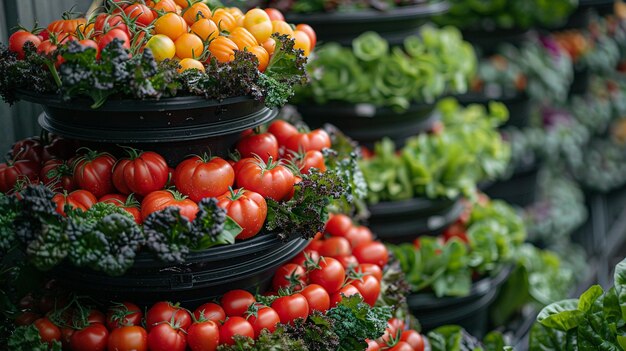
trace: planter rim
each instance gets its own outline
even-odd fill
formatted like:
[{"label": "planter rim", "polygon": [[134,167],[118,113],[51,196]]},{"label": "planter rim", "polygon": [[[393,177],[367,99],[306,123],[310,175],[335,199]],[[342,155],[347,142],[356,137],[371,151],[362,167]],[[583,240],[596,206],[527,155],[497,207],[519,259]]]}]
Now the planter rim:
[{"label": "planter rim", "polygon": [[396,214],[400,212],[408,212],[420,210],[437,206],[447,206],[452,205],[460,200],[460,197],[452,199],[442,198],[434,199],[430,199],[423,197],[419,197],[411,199],[396,201],[389,201],[381,202],[372,205],[368,205],[368,209],[372,216],[377,215],[375,216],[383,215]]}]

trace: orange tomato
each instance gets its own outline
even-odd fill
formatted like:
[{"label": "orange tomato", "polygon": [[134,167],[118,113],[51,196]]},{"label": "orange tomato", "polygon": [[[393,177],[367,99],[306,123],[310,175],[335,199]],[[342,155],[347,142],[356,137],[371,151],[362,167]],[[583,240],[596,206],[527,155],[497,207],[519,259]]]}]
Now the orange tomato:
[{"label": "orange tomato", "polygon": [[203,54],[204,50],[204,45],[201,39],[197,35],[190,33],[184,33],[175,41],[176,51],[176,56],[181,59],[190,58],[195,58],[199,57]]},{"label": "orange tomato", "polygon": [[284,15],[278,10],[274,8],[266,8],[265,11],[273,22],[275,20],[281,21],[285,21]]},{"label": "orange tomato", "polygon": [[66,19],[57,20],[52,22],[47,26],[47,30],[51,33],[64,34],[70,34],[75,36],[78,28],[85,28],[88,21],[84,18],[78,18],[76,19],[70,19],[64,20]]},{"label": "orange tomato", "polygon": [[304,32],[309,36],[310,42],[310,49],[311,51],[315,48],[317,40],[316,34],[313,28],[310,26],[306,24],[299,24],[296,26],[296,30]]},{"label": "orange tomato", "polygon": [[188,25],[192,25],[200,19],[205,18],[210,19],[212,15],[210,8],[204,3],[199,2],[192,5],[192,6],[185,10],[183,17]]},{"label": "orange tomato", "polygon": [[271,36],[272,32],[272,23],[269,17],[266,12],[260,9],[256,8],[251,10],[250,10],[245,14],[244,21],[244,27],[261,43],[267,40]]},{"label": "orange tomato", "polygon": [[222,8],[216,10],[213,14],[212,19],[217,25],[220,30],[225,30],[231,32],[237,26],[237,22],[234,16]]},{"label": "orange tomato", "polygon": [[286,34],[291,38],[293,37],[294,33],[294,32],[290,25],[284,21],[277,20],[273,20],[272,23],[272,33]]},{"label": "orange tomato", "polygon": [[236,23],[238,27],[244,27],[244,18],[246,17],[242,16],[238,16],[240,17],[236,17]]},{"label": "orange tomato", "polygon": [[275,49],[276,42],[275,41],[273,38],[270,38],[265,41],[262,45],[267,52],[271,55],[274,53]]},{"label": "orange tomato", "polygon": [[186,33],[188,28],[187,24],[184,19],[180,16],[174,13],[167,13],[156,20],[154,24],[154,30],[156,34],[163,34],[169,37],[173,40],[178,39],[182,35]]},{"label": "orange tomato", "polygon": [[189,58],[185,58],[179,62],[179,67],[178,71],[181,72],[191,69],[197,69],[203,72],[205,72],[205,68],[203,64],[199,61],[194,59]]},{"label": "orange tomato", "polygon": [[173,0],[161,0],[157,2],[156,2],[152,0],[147,2],[146,1],[146,5],[152,9],[153,9],[153,13],[155,16],[155,18],[157,18],[159,12],[164,13],[173,13],[177,11],[176,4]]},{"label": "orange tomato", "polygon": [[260,72],[264,72],[268,65],[270,57],[269,53],[261,46],[256,46],[249,48],[249,51],[256,56],[259,62],[258,68]]},{"label": "orange tomato", "polygon": [[209,46],[209,50],[212,56],[216,58],[220,62],[229,62],[234,60],[234,51],[239,49],[233,41],[226,37],[222,36],[219,36],[211,42]]},{"label": "orange tomato", "polygon": [[174,0],[176,4],[177,5],[181,7],[183,9],[187,8],[189,5],[189,4],[188,0]]},{"label": "orange tomato", "polygon": [[230,33],[229,38],[237,45],[238,49],[242,51],[250,48],[254,46],[258,46],[259,44],[253,35],[243,27],[237,27]]},{"label": "orange tomato", "polygon": [[242,16],[244,16],[244,14],[239,8],[235,7],[229,7],[231,8],[226,8],[226,11],[232,15],[236,18]]},{"label": "orange tomato", "polygon": [[191,26],[191,32],[197,35],[204,41],[212,39],[219,35],[219,31],[218,27],[213,20],[204,18],[198,21]]},{"label": "orange tomato", "polygon": [[303,50],[304,52],[304,56],[308,56],[310,53],[311,47],[311,43],[309,37],[306,33],[302,31],[296,30],[294,34],[295,43],[294,48]]}]

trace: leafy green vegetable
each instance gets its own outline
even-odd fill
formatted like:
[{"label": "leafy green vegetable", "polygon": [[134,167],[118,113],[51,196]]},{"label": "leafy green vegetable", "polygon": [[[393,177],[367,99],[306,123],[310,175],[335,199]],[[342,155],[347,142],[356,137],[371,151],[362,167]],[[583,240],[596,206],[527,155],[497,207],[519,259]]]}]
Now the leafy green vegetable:
[{"label": "leafy green vegetable", "polygon": [[314,311],[306,320],[296,320],[293,325],[286,325],[285,328],[286,332],[293,338],[303,340],[306,345],[308,350],[314,351],[337,350],[340,346],[340,341],[339,336],[334,332],[334,321],[318,312],[319,311]]},{"label": "leafy green vegetable", "polygon": [[0,45],[0,95],[7,103],[12,104],[17,101],[16,90],[21,89],[41,94],[51,92],[55,92],[57,89],[51,74],[48,70],[41,68],[46,66],[46,58],[36,52],[36,49],[32,43],[28,42],[24,47],[26,58],[25,60],[17,60],[17,54],[10,51],[3,45]]},{"label": "leafy green vegetable", "polygon": [[10,334],[8,342],[8,350],[13,351],[61,351],[62,347],[60,341],[55,341],[50,344],[43,342],[38,330],[33,324],[29,326],[24,326],[18,327]]},{"label": "leafy green vegetable", "polygon": [[475,338],[470,335],[463,329],[460,326],[450,325],[439,327],[428,333],[428,337],[432,351],[495,351],[512,350],[512,348],[506,346],[502,334],[495,332],[491,332],[486,336],[482,344]]},{"label": "leafy green vegetable", "polygon": [[269,7],[276,8],[284,12],[308,13],[325,12],[351,12],[361,10],[371,9],[381,11],[386,11],[397,7],[408,6],[417,4],[432,3],[439,1],[439,0],[350,0],[296,0],[287,2],[276,0],[262,0],[263,7]]},{"label": "leafy green vegetable", "polygon": [[219,351],[308,351],[308,349],[302,340],[290,338],[289,334],[285,333],[283,326],[279,326],[273,333],[268,331],[267,329],[264,329],[256,340],[251,338],[239,335],[234,335],[235,345],[221,345],[216,349]]},{"label": "leafy green vegetable", "polygon": [[155,254],[160,259],[166,262],[171,262],[182,263],[189,252],[196,236],[192,233],[192,224],[187,218],[181,215],[179,208],[175,207],[168,207],[162,210],[157,211],[149,215],[144,221],[145,246]]},{"label": "leafy green vegetable", "polygon": [[205,198],[198,204],[199,210],[192,224],[191,230],[193,233],[192,237],[196,238],[200,238],[198,242],[192,244],[192,250],[203,250],[218,245],[233,244],[237,235],[243,230],[233,219],[226,215],[226,211],[218,206],[216,198]]},{"label": "leafy green vegetable", "polygon": [[14,220],[17,216],[19,208],[15,198],[4,194],[0,192],[0,254],[5,255],[16,243],[15,231],[12,225]]},{"label": "leafy green vegetable", "polygon": [[103,203],[97,203],[87,211],[70,211],[67,233],[70,242],[69,253],[69,260],[78,267],[88,267],[112,276],[123,275],[133,264],[136,253],[143,242],[143,233],[130,214],[123,209],[111,204]]}]

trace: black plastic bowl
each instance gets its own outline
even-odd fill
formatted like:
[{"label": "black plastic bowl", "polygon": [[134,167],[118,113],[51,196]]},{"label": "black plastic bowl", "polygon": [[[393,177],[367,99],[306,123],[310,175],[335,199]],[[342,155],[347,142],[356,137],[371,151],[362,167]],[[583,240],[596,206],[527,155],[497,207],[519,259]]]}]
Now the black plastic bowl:
[{"label": "black plastic bowl", "polygon": [[402,147],[406,139],[415,135],[432,130],[435,123],[440,120],[440,116],[435,110],[435,104],[412,104],[408,110],[402,113],[398,113],[389,108],[377,108],[369,104],[357,104],[353,105],[343,104],[328,104],[326,105],[299,105],[298,109],[304,121],[312,128],[319,128],[328,123],[335,126],[352,139],[369,148],[373,147],[376,142],[386,137],[394,141],[398,147]]},{"label": "black plastic bowl", "polygon": [[472,335],[481,338],[487,333],[489,320],[489,308],[497,297],[498,291],[507,279],[512,270],[512,266],[505,266],[495,276],[484,278],[474,283],[468,296],[462,297],[445,297],[437,298],[433,293],[414,293],[406,297],[411,313],[418,318],[422,327],[425,332],[432,330],[440,326],[452,324],[459,325],[466,329]]},{"label": "black plastic bowl", "polygon": [[504,200],[508,203],[522,207],[526,207],[536,202],[538,190],[538,186],[539,164],[532,164],[518,167],[510,178],[506,180],[498,181],[491,183],[482,190],[491,198]]},{"label": "black plastic bowl", "polygon": [[419,27],[426,23],[431,17],[446,13],[450,6],[446,0],[434,3],[402,6],[385,11],[379,11],[371,9],[348,12],[320,13],[305,14],[287,13],[285,16],[288,23],[306,23],[315,28],[318,40],[325,42],[333,41],[345,45],[350,45],[355,38],[367,31],[375,31],[394,45],[402,43],[407,36],[417,34]]},{"label": "black plastic bowl", "polygon": [[569,96],[578,95],[584,95],[587,91],[589,87],[590,83],[591,73],[588,67],[582,67],[578,65],[574,67],[574,74],[572,83],[569,90]]},{"label": "black plastic bowl", "polygon": [[481,30],[466,29],[462,31],[463,37],[464,40],[470,43],[483,55],[488,56],[497,53],[497,48],[503,44],[510,44],[516,46],[520,46],[529,37],[531,30],[527,29],[514,28],[510,29],[495,29],[491,31]]},{"label": "black plastic bowl", "polygon": [[451,200],[447,199],[431,200],[424,198],[414,198],[416,199],[392,202],[383,202],[373,205],[368,206],[371,216],[370,215],[368,226],[382,241],[393,243],[398,243],[411,242],[418,237],[424,235],[428,235],[435,236],[440,234],[451,224],[458,219],[463,210],[463,205],[459,199]]},{"label": "black plastic bowl", "polygon": [[272,235],[267,234],[231,245],[216,247],[200,252],[191,253],[184,264],[169,265],[155,259],[148,254],[141,253],[132,268],[123,276],[113,277],[87,269],[76,268],[68,264],[58,267],[55,271],[58,281],[65,287],[80,294],[86,294],[101,303],[130,300],[147,306],[159,301],[166,300],[180,302],[184,307],[193,308],[233,289],[243,289],[254,293],[264,291],[268,288],[275,271],[283,264],[289,261],[306,247],[309,242],[299,237],[284,243]]},{"label": "black plastic bowl", "polygon": [[460,103],[465,106],[472,104],[488,105],[490,101],[497,101],[503,103],[509,111],[509,118],[502,127],[509,126],[514,126],[519,128],[523,128],[529,126],[531,113],[531,102],[529,98],[526,94],[518,94],[511,96],[505,96],[493,98],[490,98],[481,93],[469,93],[455,96]]}]

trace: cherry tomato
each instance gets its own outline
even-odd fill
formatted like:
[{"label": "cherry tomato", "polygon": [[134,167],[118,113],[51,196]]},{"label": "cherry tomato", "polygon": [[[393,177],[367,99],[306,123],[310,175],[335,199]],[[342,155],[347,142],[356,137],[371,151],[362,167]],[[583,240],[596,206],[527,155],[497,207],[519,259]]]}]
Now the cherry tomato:
[{"label": "cherry tomato", "polygon": [[303,267],[296,264],[291,263],[287,263],[279,268],[275,274],[272,281],[272,288],[277,291],[281,288],[286,288],[290,287],[296,290],[302,289],[306,284],[306,273]]},{"label": "cherry tomato", "polygon": [[285,146],[288,150],[299,152],[304,152],[312,150],[320,151],[326,148],[331,148],[331,143],[329,135],[324,130],[320,129],[316,129],[308,133],[300,133],[293,135],[286,141]]},{"label": "cherry tomato", "polygon": [[258,156],[265,162],[268,162],[269,158],[278,159],[278,143],[276,138],[273,134],[267,133],[263,133],[261,134],[253,134],[243,138],[237,143],[236,148],[239,152],[242,158],[246,158]]},{"label": "cherry tomato", "polygon": [[171,322],[173,318],[173,322],[176,326],[177,324],[181,329],[186,330],[191,324],[191,317],[188,311],[168,302],[158,302],[147,311],[146,318],[146,325],[148,332],[150,332],[159,325],[164,325],[159,322]]},{"label": "cherry tomato", "polygon": [[310,49],[312,52],[315,47],[316,47],[317,39],[316,33],[312,27],[306,24],[299,24],[295,27],[297,31],[303,32],[309,37],[310,43]]},{"label": "cherry tomato", "polygon": [[364,351],[379,351],[380,349],[380,347],[376,341],[374,340],[367,339],[366,341],[368,345],[367,349]]},{"label": "cherry tomato", "polygon": [[212,13],[210,9],[206,4],[201,2],[197,2],[189,7],[184,11],[183,17],[189,26],[192,26],[196,22],[201,19],[208,19],[212,17]]},{"label": "cherry tomato", "polygon": [[351,283],[360,293],[363,298],[364,302],[368,304],[373,307],[375,304],[380,294],[381,287],[380,283],[378,279],[371,275],[365,275],[359,279],[353,280]]},{"label": "cherry tomato", "polygon": [[212,19],[217,25],[219,27],[220,31],[225,30],[231,33],[237,26],[237,19],[233,15],[222,8],[215,10],[213,14]]},{"label": "cherry tomato", "polygon": [[146,44],[146,48],[150,49],[156,61],[159,62],[163,61],[167,59],[173,59],[176,54],[176,47],[174,41],[167,36],[163,34],[156,34],[150,38]]},{"label": "cherry tomato", "polygon": [[179,63],[179,67],[178,71],[182,73],[183,72],[187,70],[194,69],[196,69],[202,72],[205,72],[205,68],[203,64],[199,61],[195,59],[187,58],[183,58]]},{"label": "cherry tomato", "polygon": [[264,72],[269,64],[270,56],[266,49],[262,46],[257,45],[257,46],[250,47],[248,51],[256,56],[257,60],[259,61],[258,65],[258,69],[260,72]]},{"label": "cherry tomato", "polygon": [[236,182],[238,186],[258,193],[265,197],[278,201],[286,198],[291,192],[294,186],[294,175],[290,170],[279,161],[277,162],[273,161],[266,163],[260,160],[248,161],[242,165],[236,175]]},{"label": "cherry tomato", "polygon": [[263,48],[267,51],[269,55],[273,55],[275,50],[276,44],[275,40],[273,38],[269,38],[264,42],[262,44]]},{"label": "cherry tomato", "polygon": [[244,316],[249,307],[257,301],[252,294],[247,291],[238,289],[236,290],[232,290],[223,295],[220,301],[220,303],[225,312],[228,317],[239,316],[239,317]]},{"label": "cherry tomato", "polygon": [[219,338],[220,344],[234,345],[235,341],[234,341],[233,337],[237,335],[245,336],[253,338],[255,334],[254,329],[248,321],[242,317],[238,316],[234,316],[228,318],[220,328],[220,336]]},{"label": "cherry tomato", "polygon": [[358,246],[353,249],[352,253],[357,259],[361,263],[371,263],[379,265],[380,267],[384,267],[388,261],[388,251],[384,244],[374,241],[372,242],[363,244]]},{"label": "cherry tomato", "polygon": [[89,313],[87,317],[87,324],[90,324],[89,325],[98,323],[104,325],[106,322],[106,318],[104,313],[96,309],[92,309]]},{"label": "cherry tomato", "polygon": [[252,326],[254,330],[255,338],[258,338],[262,331],[266,329],[271,333],[275,332],[276,327],[280,322],[280,318],[278,314],[275,310],[270,307],[262,306],[254,313],[249,315],[247,319]]},{"label": "cherry tomato", "polygon": [[9,38],[9,44],[8,49],[12,52],[17,54],[18,59],[25,59],[25,54],[24,47],[27,42],[31,42],[34,46],[36,48],[41,44],[42,40],[37,36],[31,33],[26,31],[21,30],[12,34]]},{"label": "cherry tomato", "polygon": [[108,309],[107,314],[107,327],[111,330],[125,326],[135,326],[140,325],[143,317],[143,314],[140,308],[136,305],[130,302],[125,302],[121,303],[115,304]]},{"label": "cherry tomato", "polygon": [[39,177],[43,184],[53,189],[57,189],[63,191],[71,191],[75,189],[72,169],[68,163],[60,160],[53,159],[45,162],[40,172]]},{"label": "cherry tomato", "polygon": [[343,300],[344,297],[349,297],[355,295],[361,295],[358,289],[351,284],[347,284],[330,296],[330,304],[331,308],[334,307]]},{"label": "cherry tomato", "polygon": [[306,319],[309,314],[309,306],[306,298],[302,294],[296,293],[289,296],[282,296],[272,302],[271,307],[277,312],[280,317],[280,322],[283,324],[293,324],[293,321],[300,318]]},{"label": "cherry tomato", "polygon": [[181,59],[190,58],[195,59],[203,55],[204,49],[204,45],[200,37],[192,33],[184,33],[175,40],[176,52],[177,57]]},{"label": "cherry tomato", "polygon": [[155,17],[150,8],[142,4],[136,3],[131,5],[130,5],[124,9],[124,13],[132,20],[134,20],[136,24],[145,27],[149,25],[154,21]]},{"label": "cherry tomato", "polygon": [[0,163],[0,192],[6,193],[13,189],[20,180],[25,180],[33,182],[37,181],[40,170],[40,166],[38,162],[27,160],[18,160],[16,161],[12,161],[8,163]]},{"label": "cherry tomato", "polygon": [[309,307],[310,313],[314,311],[319,311],[323,313],[329,309],[330,305],[330,297],[327,291],[321,286],[317,284],[310,284],[299,293],[305,297],[308,303]]},{"label": "cherry tomato", "polygon": [[201,38],[204,42],[211,40],[215,38],[219,35],[219,30],[217,25],[212,19],[203,18],[194,23],[191,27],[191,32],[195,34]]},{"label": "cherry tomato", "polygon": [[239,50],[236,44],[230,39],[223,36],[219,36],[213,39],[209,45],[209,50],[212,56],[219,62],[226,63],[234,60],[234,51]]},{"label": "cherry tomato", "polygon": [[185,333],[182,328],[175,328],[168,323],[161,323],[149,329],[148,340],[148,349],[151,351],[185,351],[187,342]]},{"label": "cherry tomato", "polygon": [[220,323],[226,319],[226,315],[224,309],[220,305],[213,303],[205,303],[197,308],[194,312],[194,317],[198,320],[208,320],[213,321],[217,323]]},{"label": "cherry tomato", "polygon": [[174,41],[184,34],[188,32],[188,27],[186,21],[182,17],[175,13],[167,13],[157,19],[154,24],[154,30],[156,34],[163,34],[167,36]]},{"label": "cherry tomato", "polygon": [[224,194],[218,198],[218,206],[226,210],[228,216],[232,218],[235,222],[241,226],[242,232],[237,237],[237,239],[244,240],[253,237],[261,231],[267,215],[267,205],[265,199],[258,193],[251,191],[246,191],[242,189],[238,189]]},{"label": "cherry tomato", "polygon": [[264,10],[272,21],[277,20],[284,21],[285,19],[283,14],[278,10],[274,8],[265,8]]},{"label": "cherry tomato", "polygon": [[110,43],[115,39],[117,39],[123,42],[123,47],[130,50],[130,39],[128,33],[122,30],[123,29],[114,28],[103,35],[98,42],[98,46],[99,52],[102,52],[107,46]]},{"label": "cherry tomato", "polygon": [[328,257],[348,256],[351,255],[351,247],[349,242],[347,239],[340,237],[331,237],[325,240],[324,240],[322,245],[318,251],[321,256]]},{"label": "cherry tomato", "polygon": [[207,156],[203,157],[195,155],[185,160],[178,165],[174,174],[174,183],[179,191],[195,202],[198,202],[204,198],[213,197],[217,197],[227,192],[234,182],[235,174],[233,168],[228,162],[223,159],[218,157],[210,158]]},{"label": "cherry tomato", "polygon": [[45,317],[35,320],[33,324],[38,330],[41,338],[43,342],[50,344],[56,341],[61,341],[61,332],[59,328],[48,319]]},{"label": "cherry tomato", "polygon": [[249,50],[250,48],[258,46],[259,44],[254,36],[246,29],[242,27],[237,27],[229,34],[229,38],[237,45],[238,50],[243,51]]},{"label": "cherry tomato", "polygon": [[277,120],[270,125],[268,129],[268,132],[274,135],[281,146],[285,145],[288,139],[293,136],[299,134],[297,128],[291,124],[285,121],[281,120]]},{"label": "cherry tomato", "polygon": [[319,284],[331,294],[339,290],[343,285],[345,278],[345,270],[341,263],[334,258],[326,257],[322,257],[318,263],[317,267],[313,267],[309,272],[309,279],[310,283]]},{"label": "cherry tomato", "polygon": [[256,8],[248,11],[245,15],[243,21],[244,27],[256,38],[258,42],[263,42],[271,36],[272,32],[272,25],[271,20],[267,13],[260,9]]},{"label": "cherry tomato", "polygon": [[303,51],[303,55],[307,58],[312,50],[312,47],[310,39],[308,34],[302,31],[297,30],[293,32],[293,37],[295,41],[294,49],[299,49]]},{"label": "cherry tomato", "polygon": [[274,33],[278,33],[282,35],[288,35],[290,39],[294,37],[294,31],[290,25],[283,20],[272,20],[272,32]]},{"label": "cherry tomato", "polygon": [[367,263],[362,263],[364,264],[359,264],[356,270],[357,273],[370,275],[374,277],[378,280],[381,281],[383,277],[383,275],[381,267],[375,264]]},{"label": "cherry tomato", "polygon": [[102,351],[106,350],[109,333],[105,326],[99,323],[95,323],[73,333],[70,340],[71,349],[77,351],[83,350]]},{"label": "cherry tomato", "polygon": [[391,351],[413,351],[414,349],[407,343],[403,341],[400,341],[392,347],[386,350]]},{"label": "cherry tomato", "polygon": [[127,196],[119,194],[109,194],[100,198],[98,201],[99,202],[112,204],[123,209],[133,216],[134,219],[137,224],[143,224],[143,219],[141,215],[141,211],[139,207],[139,203],[135,200],[133,194]]},{"label": "cherry tomato", "polygon": [[52,200],[56,205],[56,212],[63,216],[66,216],[65,209],[66,205],[71,207],[72,209],[76,209],[86,211],[93,206],[97,202],[97,198],[90,192],[85,190],[76,190],[68,194],[66,193],[59,193],[53,196]]},{"label": "cherry tomato", "polygon": [[359,263],[355,256],[351,255],[347,255],[349,256],[339,256],[333,257],[336,259],[340,262],[345,269],[347,269],[351,267],[353,268],[359,265]]},{"label": "cherry tomato", "polygon": [[334,236],[345,237],[349,231],[353,226],[352,220],[347,216],[343,214],[333,214],[330,218],[326,224],[325,229],[325,233],[330,234],[328,235]]},{"label": "cherry tomato", "polygon": [[307,262],[311,263],[312,262],[318,262],[320,258],[318,251],[310,249],[305,249],[305,250],[301,252],[295,257],[290,262],[304,267],[307,263]]},{"label": "cherry tomato", "polygon": [[462,224],[457,222],[446,228],[443,234],[443,237],[445,241],[446,242],[454,238],[457,238],[463,242],[463,243],[468,244],[469,240],[466,233],[466,227]]},{"label": "cherry tomato", "polygon": [[150,214],[154,212],[159,211],[171,206],[180,208],[180,213],[191,221],[195,220],[198,210],[198,205],[193,201],[183,196],[179,193],[165,190],[158,190],[160,191],[155,191],[147,195],[143,200],[141,206],[141,214],[143,219],[147,219]]},{"label": "cherry tomato", "polygon": [[298,159],[297,164],[302,174],[310,174],[310,169],[314,168],[323,173],[327,170],[324,157],[320,151],[314,150],[310,150],[303,155],[299,155]]},{"label": "cherry tomato", "polygon": [[108,351],[148,351],[148,335],[145,329],[140,326],[124,326],[118,328],[112,329],[108,341]]},{"label": "cherry tomato", "polygon": [[348,232],[345,237],[350,243],[353,248],[373,241],[374,237],[371,231],[367,227],[363,226],[359,226],[357,227],[352,227]]},{"label": "cherry tomato", "polygon": [[76,184],[79,188],[90,192],[97,198],[113,192],[112,173],[113,167],[117,160],[109,154],[105,153],[100,153],[93,151],[89,151],[86,155],[82,156],[75,164],[74,171],[74,179]]},{"label": "cherry tomato", "polygon": [[217,323],[213,321],[204,321],[202,322],[197,322],[191,325],[187,332],[187,340],[189,347],[192,351],[215,351],[219,345],[220,333],[219,327]]},{"label": "cherry tomato", "polygon": [[406,330],[402,332],[400,340],[409,344],[414,351],[424,351],[425,347],[423,336],[415,330]]}]

